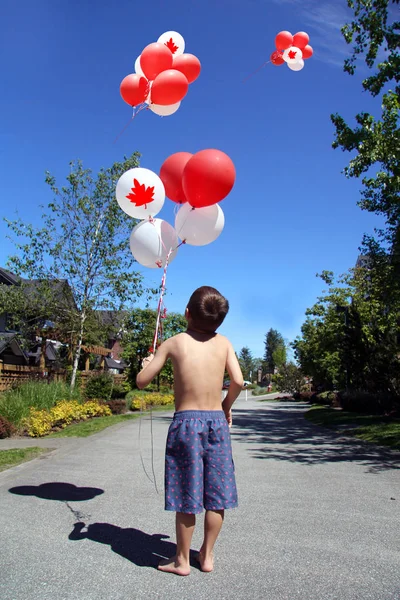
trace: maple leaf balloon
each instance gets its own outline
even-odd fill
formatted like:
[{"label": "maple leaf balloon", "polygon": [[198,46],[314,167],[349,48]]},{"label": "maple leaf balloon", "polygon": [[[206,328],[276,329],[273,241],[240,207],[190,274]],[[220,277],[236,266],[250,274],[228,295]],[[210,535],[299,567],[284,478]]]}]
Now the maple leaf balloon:
[{"label": "maple leaf balloon", "polygon": [[175,54],[176,52],[179,48],[180,47],[176,46],[172,38],[170,38],[166,43],[165,41],[165,46],[173,53],[171,54]]},{"label": "maple leaf balloon", "polygon": [[116,191],[116,198],[121,209],[130,216],[136,219],[146,219],[150,217],[154,217],[162,208],[165,200],[165,189],[163,183],[156,173],[148,169],[138,167],[129,170],[124,173],[117,182]]},{"label": "maple leaf balloon", "polygon": [[292,50],[288,53],[289,58],[291,59],[295,59],[297,55],[297,52],[296,52]]},{"label": "maple leaf balloon", "polygon": [[181,34],[175,31],[166,31],[158,38],[157,42],[165,45],[171,52],[173,56],[177,56],[183,54],[185,50],[185,41]]},{"label": "maple leaf balloon", "polygon": [[126,198],[130,200],[136,207],[145,206],[147,209],[147,204],[148,204],[154,201],[154,186],[146,188],[145,184],[141,184],[138,180],[134,178],[133,181],[135,186],[131,188],[131,193],[127,194]]}]

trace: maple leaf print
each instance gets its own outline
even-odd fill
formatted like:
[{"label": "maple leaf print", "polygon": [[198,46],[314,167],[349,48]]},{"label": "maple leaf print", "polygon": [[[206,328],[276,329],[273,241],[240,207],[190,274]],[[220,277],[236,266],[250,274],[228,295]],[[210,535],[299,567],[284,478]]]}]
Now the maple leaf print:
[{"label": "maple leaf print", "polygon": [[174,55],[179,48],[179,47],[175,45],[175,44],[173,41],[172,36],[165,44],[167,47],[172,53]]},{"label": "maple leaf print", "polygon": [[154,186],[146,188],[145,184],[140,184],[138,180],[134,178],[133,182],[135,186],[131,188],[131,192],[125,197],[138,207],[141,206],[145,206],[146,209],[148,204],[154,201]]},{"label": "maple leaf print", "polygon": [[297,51],[295,51],[291,50],[288,54],[288,57],[291,59],[295,59],[297,54]]}]

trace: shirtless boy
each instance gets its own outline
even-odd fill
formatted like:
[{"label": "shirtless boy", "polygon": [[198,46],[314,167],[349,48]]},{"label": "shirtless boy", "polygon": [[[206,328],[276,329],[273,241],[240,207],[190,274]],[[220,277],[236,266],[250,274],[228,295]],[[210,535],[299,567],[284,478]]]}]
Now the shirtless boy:
[{"label": "shirtless boy", "polygon": [[[165,341],[154,356],[149,357],[143,361],[143,368],[137,377],[137,386],[141,389],[147,386],[160,371],[168,359],[172,361],[174,377],[175,413],[169,429],[166,448],[165,481],[165,509],[176,512],[176,526],[177,546],[176,555],[159,563],[160,570],[184,576],[190,573],[190,547],[195,525],[196,515],[205,509],[204,538],[198,557],[201,569],[206,572],[213,571],[213,548],[222,526],[225,509],[237,507],[237,495],[229,429],[232,422],[231,408],[243,386],[243,379],[240,367],[231,343],[224,337],[216,333],[217,328],[221,325],[229,309],[228,301],[213,287],[204,286],[193,292],[184,314],[188,323],[187,331]],[[225,368],[231,380],[227,395],[221,405],[221,391]]]}]

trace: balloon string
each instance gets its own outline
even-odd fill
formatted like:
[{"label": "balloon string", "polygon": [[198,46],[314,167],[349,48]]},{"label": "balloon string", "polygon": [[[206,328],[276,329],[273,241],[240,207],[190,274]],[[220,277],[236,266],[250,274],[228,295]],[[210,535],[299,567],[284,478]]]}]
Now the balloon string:
[{"label": "balloon string", "polygon": [[245,82],[256,74],[263,68],[268,64],[271,63],[271,60],[264,62],[258,69],[246,77],[243,81],[244,84]]},{"label": "balloon string", "polygon": [[149,107],[148,106],[145,102],[137,107],[133,107],[133,114],[131,118],[124,127],[121,131],[116,137],[113,143],[115,144],[118,140],[123,134],[126,131],[130,124],[141,111]]}]

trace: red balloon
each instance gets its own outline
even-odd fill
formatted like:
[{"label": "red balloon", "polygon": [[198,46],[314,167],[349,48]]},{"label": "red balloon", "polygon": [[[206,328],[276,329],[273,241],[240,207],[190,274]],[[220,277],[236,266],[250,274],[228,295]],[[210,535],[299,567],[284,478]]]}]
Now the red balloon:
[{"label": "red balloon", "polygon": [[173,61],[173,54],[165,44],[157,43],[151,43],[142,52],[140,59],[140,66],[145,76],[150,80],[154,80],[159,73],[168,69],[171,69]]},{"label": "red balloon", "polygon": [[313,54],[313,49],[310,45],[306,45],[302,51],[303,57],[301,58],[305,59],[309,59]]},{"label": "red balloon", "polygon": [[282,51],[292,46],[293,44],[293,36],[290,32],[286,31],[280,31],[282,32],[278,33],[275,39],[275,43],[277,50],[281,50]]},{"label": "red balloon", "polygon": [[217,203],[224,199],[229,193],[233,187],[235,180],[236,174],[234,165],[231,159],[224,153],[215,149],[208,149],[196,153],[187,163],[183,173],[182,185],[185,196],[190,205],[197,208],[209,206]]},{"label": "red balloon", "polygon": [[159,74],[154,80],[151,91],[151,97],[152,103],[160,105],[172,105],[182,100],[187,93],[189,85],[187,78],[179,71],[173,69],[169,69]]},{"label": "red balloon", "polygon": [[124,101],[131,106],[136,106],[142,103],[147,98],[149,91],[149,83],[145,77],[135,74],[130,74],[123,79],[120,85],[120,93]]},{"label": "red balloon", "polygon": [[299,32],[294,35],[293,40],[293,46],[294,46],[302,50],[306,47],[309,41],[309,35],[305,32]]},{"label": "red balloon", "polygon": [[271,55],[270,59],[272,64],[276,66],[279,66],[285,63],[284,59],[283,59],[281,51],[275,50]]},{"label": "red balloon", "polygon": [[201,68],[201,63],[197,57],[191,54],[184,53],[173,58],[173,68],[179,71],[185,75],[189,83],[189,84],[196,80],[200,74]]},{"label": "red balloon", "polygon": [[164,162],[160,170],[160,178],[164,184],[166,196],[176,203],[186,203],[186,198],[182,186],[182,180],[183,172],[189,160],[192,158],[193,154],[186,152],[178,152],[168,157]]}]

